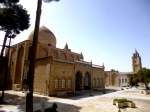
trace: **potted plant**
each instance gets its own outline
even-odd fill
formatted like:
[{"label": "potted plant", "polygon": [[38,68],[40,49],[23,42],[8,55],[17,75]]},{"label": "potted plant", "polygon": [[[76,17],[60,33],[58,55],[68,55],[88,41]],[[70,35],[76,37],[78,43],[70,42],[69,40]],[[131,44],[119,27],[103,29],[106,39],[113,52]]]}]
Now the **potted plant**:
[{"label": "potted plant", "polygon": [[128,106],[134,108],[135,107],[135,103],[132,102],[134,101],[128,100],[125,98],[121,98],[123,99],[115,99],[113,100],[113,104],[117,106],[119,108],[127,107]]}]

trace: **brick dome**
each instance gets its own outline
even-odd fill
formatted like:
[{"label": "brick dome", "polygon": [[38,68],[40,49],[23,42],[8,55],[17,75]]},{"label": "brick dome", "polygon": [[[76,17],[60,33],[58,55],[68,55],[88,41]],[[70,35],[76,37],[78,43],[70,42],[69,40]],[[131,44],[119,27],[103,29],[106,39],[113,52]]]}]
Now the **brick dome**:
[{"label": "brick dome", "polygon": [[[38,42],[42,44],[48,45],[54,47],[56,47],[56,38],[54,34],[47,28],[44,26],[43,26],[39,28],[39,31]],[[29,40],[33,41],[33,35],[34,31],[32,31],[29,36],[28,39]]]}]

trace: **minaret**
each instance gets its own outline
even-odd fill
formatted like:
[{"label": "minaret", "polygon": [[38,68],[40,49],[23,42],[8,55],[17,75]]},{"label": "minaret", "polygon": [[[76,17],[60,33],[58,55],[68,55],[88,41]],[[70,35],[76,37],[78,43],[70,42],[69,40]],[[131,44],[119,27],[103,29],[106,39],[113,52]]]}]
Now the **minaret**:
[{"label": "minaret", "polygon": [[135,48],[135,53],[133,53],[132,60],[132,65],[134,74],[135,73],[139,71],[142,67],[141,60],[141,56],[140,58],[139,54]]},{"label": "minaret", "polygon": [[64,49],[68,50],[68,45],[67,42],[64,48]]},{"label": "minaret", "polygon": [[70,51],[72,50],[68,48],[68,45],[67,42],[64,48],[65,50]]},{"label": "minaret", "polygon": [[81,59],[84,60],[84,58],[82,52],[81,52],[80,56],[81,54]]}]

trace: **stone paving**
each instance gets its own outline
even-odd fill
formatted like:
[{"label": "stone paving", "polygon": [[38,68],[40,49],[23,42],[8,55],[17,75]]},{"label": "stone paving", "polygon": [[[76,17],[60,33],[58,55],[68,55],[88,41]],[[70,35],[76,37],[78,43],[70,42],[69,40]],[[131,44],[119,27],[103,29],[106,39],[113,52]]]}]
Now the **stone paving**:
[{"label": "stone paving", "polygon": [[[90,94],[91,93],[90,91],[86,92],[81,92],[80,95],[72,97],[63,98],[53,97],[44,97],[40,95],[33,95],[35,96],[34,101],[34,110],[38,110],[41,108],[40,103],[40,99],[43,98],[48,101],[46,107],[50,107],[55,101],[58,105],[58,112],[118,112],[118,109],[112,102],[114,98],[127,98],[131,100],[136,103],[136,108],[127,108],[121,109],[121,112],[150,112],[150,105],[149,107],[150,101],[150,95],[146,95],[140,94],[140,88],[138,89],[133,88],[131,89],[126,89],[122,90],[119,88],[112,87],[110,88],[107,87],[108,90],[105,92],[108,94],[104,94],[100,91],[93,91],[94,96],[91,97]],[[12,98],[12,100],[8,97],[6,97],[6,101],[9,102],[7,105],[0,105],[0,112],[23,112],[24,110],[24,94],[20,92],[8,91],[5,93],[13,94],[21,97],[16,97],[17,99],[18,100]],[[115,91],[115,92],[113,91],[114,89]],[[16,100],[16,102],[12,102],[15,101]]]}]

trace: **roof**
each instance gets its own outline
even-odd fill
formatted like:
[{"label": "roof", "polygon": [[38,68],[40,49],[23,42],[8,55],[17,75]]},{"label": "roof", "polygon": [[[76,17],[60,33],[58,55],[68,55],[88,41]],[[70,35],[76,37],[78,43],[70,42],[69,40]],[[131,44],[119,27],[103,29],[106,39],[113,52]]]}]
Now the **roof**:
[{"label": "roof", "polygon": [[119,72],[120,75],[127,74],[133,74],[133,72]]}]

